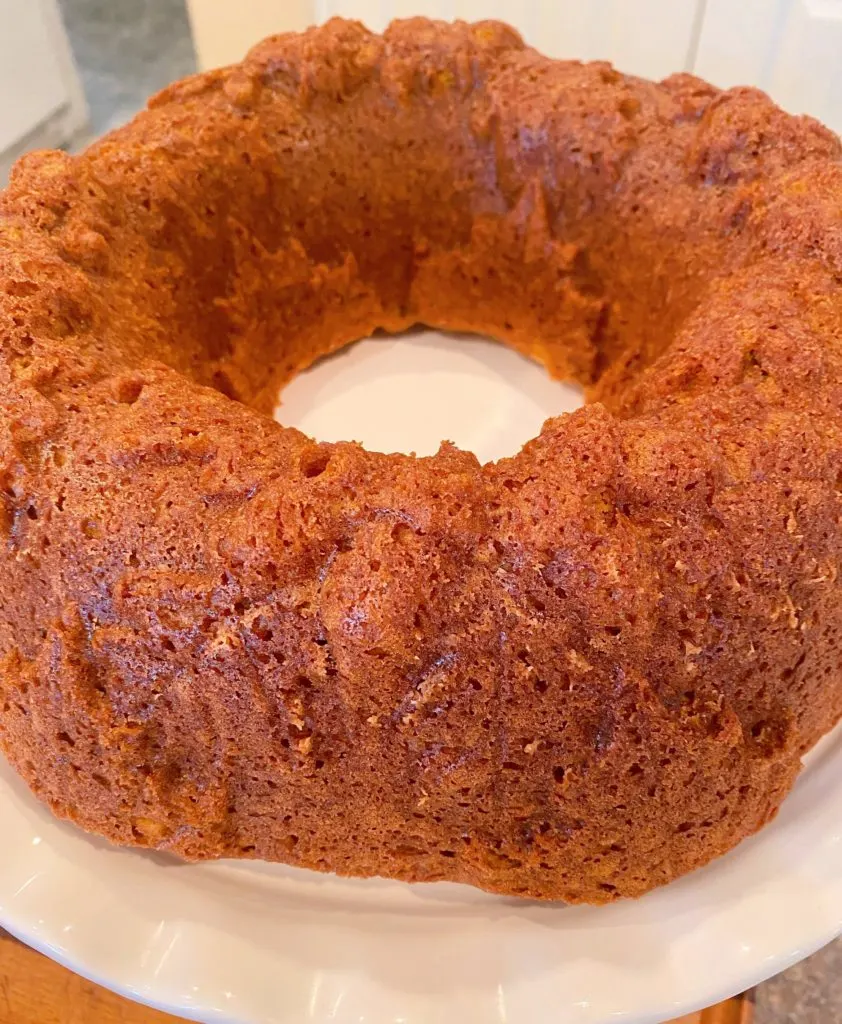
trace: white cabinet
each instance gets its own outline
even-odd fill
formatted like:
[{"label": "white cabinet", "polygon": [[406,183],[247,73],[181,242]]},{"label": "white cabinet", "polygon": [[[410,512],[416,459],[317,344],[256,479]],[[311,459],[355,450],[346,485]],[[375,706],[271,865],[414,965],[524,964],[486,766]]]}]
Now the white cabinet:
[{"label": "white cabinet", "polygon": [[41,145],[57,145],[68,141],[86,121],[86,109],[55,0],[0,0],[0,182],[14,157],[25,149]]},{"label": "white cabinet", "polygon": [[664,77],[673,71],[685,69],[692,49],[697,16],[704,0],[595,0],[568,2],[548,0],[514,3],[510,0],[348,0],[321,0],[318,11],[320,19],[334,14],[362,19],[371,29],[382,30],[391,19],[421,14],[437,18],[474,20],[497,18],[508,22],[518,29],[529,43],[551,56],[589,60],[606,58],[622,70],[654,78]]},{"label": "white cabinet", "polygon": [[357,18],[380,31],[391,18],[420,14],[447,19],[501,18],[516,26],[530,43],[552,56],[610,60],[623,70],[658,79],[675,71],[690,70],[719,85],[752,84],[762,88],[787,110],[810,113],[842,133],[842,0],[284,0],[189,0],[201,64],[210,66],[238,59],[250,43],[271,32],[292,29],[336,15]]},{"label": "white cabinet", "polygon": [[251,43],[270,33],[298,29],[311,22],[321,22],[334,15],[362,20],[372,30],[381,31],[391,19],[423,15],[434,18],[475,20],[496,18],[514,25],[530,44],[553,56],[589,60],[606,58],[622,70],[658,79],[678,70],[687,70],[695,48],[704,0],[501,0],[287,0],[282,5],[275,0],[240,0],[236,3],[218,0],[188,0],[200,63],[207,68],[239,59]]},{"label": "white cabinet", "polygon": [[782,106],[795,113],[810,113],[842,134],[842,0],[707,0],[694,71],[718,85],[752,84],[764,89]]},{"label": "white cabinet", "polygon": [[201,65],[206,68],[224,65],[241,59],[250,46],[267,36],[281,32],[302,30],[314,22],[323,20],[319,15],[316,0],[187,0],[196,51]]}]

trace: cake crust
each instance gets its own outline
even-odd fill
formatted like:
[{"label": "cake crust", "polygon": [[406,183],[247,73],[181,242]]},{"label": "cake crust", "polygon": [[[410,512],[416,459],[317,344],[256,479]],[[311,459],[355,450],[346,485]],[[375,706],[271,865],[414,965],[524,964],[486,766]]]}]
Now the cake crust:
[{"label": "cake crust", "polygon": [[[255,857],[349,875],[460,881],[505,894],[596,903],[640,895],[727,852],[773,817],[808,751],[842,716],[840,560],[842,417],[842,177],[839,140],[812,119],[787,115],[756,89],[719,90],[686,74],[653,84],[603,65],[548,60],[501,23],[394,22],[382,37],[338,18],[317,29],[266,39],[240,64],[173,84],[146,111],[78,156],[42,151],[21,160],[0,200],[0,748],[35,793],[58,814],[117,843],[168,850],[184,858]],[[375,330],[399,331],[414,323],[489,334],[587,388],[587,406],[551,421],[517,456],[485,465],[447,443],[431,459],[371,453],[352,443],[318,444],[270,418],[280,385],[317,358]]]}]

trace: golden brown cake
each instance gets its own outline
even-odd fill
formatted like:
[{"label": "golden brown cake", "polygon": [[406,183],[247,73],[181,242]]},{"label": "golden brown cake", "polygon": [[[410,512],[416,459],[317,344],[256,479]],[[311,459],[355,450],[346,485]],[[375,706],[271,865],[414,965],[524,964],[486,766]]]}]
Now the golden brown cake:
[{"label": "golden brown cake", "polygon": [[[117,843],[166,849],[185,858],[254,857],[344,874],[463,882],[501,893],[592,903],[641,894],[722,854],[773,817],[809,749],[842,715],[840,556],[842,501],[842,172],[838,138],[809,118],[788,116],[755,89],[720,91],[686,74],[653,84],[596,64],[546,60],[501,23],[446,24],[417,19],[393,24],[381,38],[345,20],[264,41],[239,65],[190,78],[154,97],[147,112],[76,157],[43,151],[20,161],[0,202],[0,734],[4,754],[53,811]],[[589,389],[586,408],[552,420],[517,456],[485,465],[447,443],[431,459],[371,453],[352,443],[318,444],[270,419],[280,384],[315,359],[379,328],[395,332],[415,323],[488,333]]]}]

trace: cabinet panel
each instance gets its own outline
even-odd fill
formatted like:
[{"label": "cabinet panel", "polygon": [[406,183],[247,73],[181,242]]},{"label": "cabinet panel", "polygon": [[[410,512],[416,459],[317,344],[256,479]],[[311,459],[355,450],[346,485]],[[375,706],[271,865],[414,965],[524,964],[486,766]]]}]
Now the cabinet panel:
[{"label": "cabinet panel", "polygon": [[[291,0],[279,5],[276,0],[240,0],[235,4],[222,4],[215,0],[189,0],[202,65],[209,66],[238,59],[251,42],[270,32],[297,29],[335,14],[361,19],[379,31],[393,18],[422,14],[445,19],[495,17],[512,22],[529,42],[552,56],[612,60],[620,69],[659,79],[675,70],[691,70],[721,85],[754,84],[769,91],[780,104],[796,112],[807,111],[842,132],[842,0],[634,0],[519,0]],[[18,0],[0,0],[0,9],[14,5],[18,10]],[[0,78],[6,71],[0,60]]]},{"label": "cabinet panel", "polygon": [[420,14],[447,19],[462,18],[469,20],[496,18],[507,21],[520,30],[527,41],[551,56],[587,59],[609,59],[621,69],[654,78],[661,78],[674,71],[686,69],[693,46],[697,15],[701,9],[701,0],[599,0],[533,0],[529,3],[512,0],[321,0],[318,13],[323,17],[335,14],[362,19],[371,29],[382,30],[391,18]]},{"label": "cabinet panel", "polygon": [[721,86],[752,84],[764,89],[785,108],[797,113],[807,112],[823,121],[838,132],[842,132],[842,0],[720,0],[708,0],[699,43],[695,72]]},{"label": "cabinet panel", "polygon": [[40,3],[24,3],[19,0],[0,0],[0,23],[3,27],[0,37],[0,153],[10,148],[70,100],[47,19]]},{"label": "cabinet panel", "polygon": [[300,31],[319,19],[318,3],[307,0],[214,0],[187,0],[197,58],[201,67],[212,68],[241,60],[250,47],[267,36],[288,31]]},{"label": "cabinet panel", "polygon": [[206,68],[239,59],[251,43],[269,33],[298,29],[334,15],[360,19],[374,30],[381,31],[391,19],[421,15],[448,20],[458,18],[469,20],[496,18],[514,24],[530,44],[555,57],[610,60],[623,70],[658,79],[688,66],[696,41],[704,0],[559,0],[288,0],[280,5],[276,0],[240,0],[235,4],[221,3],[217,0],[188,0],[200,64]]}]

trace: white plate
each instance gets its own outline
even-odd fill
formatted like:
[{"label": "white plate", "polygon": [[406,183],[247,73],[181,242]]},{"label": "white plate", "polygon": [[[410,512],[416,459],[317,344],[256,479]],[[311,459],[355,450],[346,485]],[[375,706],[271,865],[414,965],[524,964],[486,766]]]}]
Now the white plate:
[{"label": "white plate", "polygon": [[[0,762],[0,922],[14,934],[75,970],[123,994],[196,1020],[262,1024],[490,1024],[654,1023],[705,1006],[777,973],[842,932],[842,728],[818,747],[775,823],[717,863],[639,901],[598,908],[554,906],[497,898],[455,885],[410,886],[386,881],[349,881],[275,866],[228,862],[188,867],[163,856],[118,850],[56,820],[32,798],[6,765]],[[284,395],[283,417],[322,437],[353,436],[374,447],[434,450],[442,434],[488,458],[514,451],[548,415],[579,404],[575,391],[547,382],[540,369],[501,348],[476,340],[453,344],[427,335],[365,343],[303,375]]]}]

